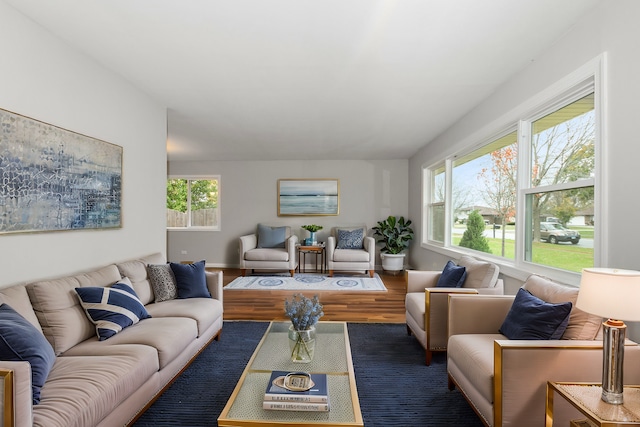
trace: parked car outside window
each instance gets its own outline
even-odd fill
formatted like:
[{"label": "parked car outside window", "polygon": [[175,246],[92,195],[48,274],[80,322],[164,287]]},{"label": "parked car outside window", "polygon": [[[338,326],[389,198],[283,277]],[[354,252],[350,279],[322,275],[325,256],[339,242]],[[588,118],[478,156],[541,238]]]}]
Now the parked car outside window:
[{"label": "parked car outside window", "polygon": [[566,228],[559,223],[553,222],[540,222],[540,238],[542,241],[546,241],[550,243],[555,244],[562,242],[570,242],[573,244],[578,244],[581,237],[577,231],[571,230]]}]

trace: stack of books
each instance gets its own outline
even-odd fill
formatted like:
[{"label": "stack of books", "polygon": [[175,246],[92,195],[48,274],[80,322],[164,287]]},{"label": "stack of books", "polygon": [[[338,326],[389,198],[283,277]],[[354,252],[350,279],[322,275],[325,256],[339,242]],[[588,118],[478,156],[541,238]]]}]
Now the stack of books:
[{"label": "stack of books", "polygon": [[289,373],[284,371],[273,371],[270,378],[265,394],[263,404],[263,408],[269,410],[306,411],[327,412],[330,408],[327,384],[327,378],[326,374],[311,374],[311,379],[314,384],[312,388],[306,391],[292,391],[283,387],[283,379]]}]

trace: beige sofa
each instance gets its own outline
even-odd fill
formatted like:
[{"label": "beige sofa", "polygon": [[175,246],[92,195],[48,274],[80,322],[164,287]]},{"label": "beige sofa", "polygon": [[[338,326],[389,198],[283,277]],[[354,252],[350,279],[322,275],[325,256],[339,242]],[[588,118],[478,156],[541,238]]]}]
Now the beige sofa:
[{"label": "beige sofa", "polygon": [[446,351],[447,345],[448,297],[452,294],[473,294],[502,295],[504,291],[503,280],[498,278],[499,270],[497,265],[468,256],[462,256],[457,262],[457,266],[465,266],[467,277],[462,287],[457,288],[443,287],[436,287],[442,271],[428,271],[410,270],[406,271],[407,283],[407,293],[405,299],[407,333],[414,335],[425,349],[425,364],[429,366],[433,352]]},{"label": "beige sofa", "polygon": [[[40,404],[32,404],[31,369],[29,362],[0,362],[0,369],[13,370],[13,390],[14,420],[17,427],[37,426],[56,427],[121,426],[131,424],[183,370],[203,348],[220,335],[223,322],[222,289],[222,272],[206,272],[206,284],[212,298],[173,299],[156,303],[147,272],[147,264],[165,264],[165,259],[160,253],[142,258],[110,265],[81,274],[26,284],[20,284],[0,289],[0,303],[6,303],[43,333],[55,352],[55,361],[41,390]],[[144,319],[103,341],[98,340],[95,326],[88,318],[75,291],[76,287],[104,287],[119,281],[128,276],[138,297],[152,317]]]},{"label": "beige sofa", "polygon": [[[586,313],[574,307],[579,289],[560,285],[542,277],[531,275],[522,287],[544,301],[552,303],[571,301],[574,305],[570,312],[569,322],[561,340],[510,340],[498,332],[511,308],[515,296],[451,295],[449,306],[449,335],[447,357],[447,367],[450,388],[458,387],[473,408],[487,426],[540,427],[545,426],[545,401],[547,381],[591,382],[598,383],[602,382],[602,359],[601,318]],[[624,376],[625,384],[638,384],[640,380],[640,346],[628,340],[625,352]],[[558,398],[554,408],[554,425],[569,425],[570,420],[582,418],[576,410]]]}]

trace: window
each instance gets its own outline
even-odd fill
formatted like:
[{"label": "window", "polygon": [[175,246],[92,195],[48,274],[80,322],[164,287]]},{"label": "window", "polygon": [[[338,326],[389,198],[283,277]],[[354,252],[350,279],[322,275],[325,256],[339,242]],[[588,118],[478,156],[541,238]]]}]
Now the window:
[{"label": "window", "polygon": [[172,177],[167,180],[167,227],[171,229],[197,229],[220,230],[220,213],[219,202],[220,180],[219,176],[212,177]]},{"label": "window", "polygon": [[582,269],[596,265],[594,253],[597,247],[596,237],[596,161],[599,118],[596,106],[596,78],[593,69],[591,74],[584,73],[563,91],[545,97],[546,101],[510,115],[513,121],[506,123],[503,131],[481,143],[475,143],[475,148],[453,155],[423,170],[425,207],[423,221],[426,231],[423,243],[465,252],[470,251],[476,256],[486,253],[520,267],[535,263],[535,271],[550,275],[556,273],[567,279],[567,273],[579,273]]}]

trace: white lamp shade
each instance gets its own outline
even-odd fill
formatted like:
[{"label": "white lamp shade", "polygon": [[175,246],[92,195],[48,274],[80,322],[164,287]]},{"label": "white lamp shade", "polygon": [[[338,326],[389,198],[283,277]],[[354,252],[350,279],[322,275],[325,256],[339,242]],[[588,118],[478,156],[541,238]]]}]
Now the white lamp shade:
[{"label": "white lamp shade", "polygon": [[577,298],[576,307],[586,312],[606,318],[625,321],[640,321],[640,271],[627,270],[608,268],[588,268],[583,269],[579,293]]}]

